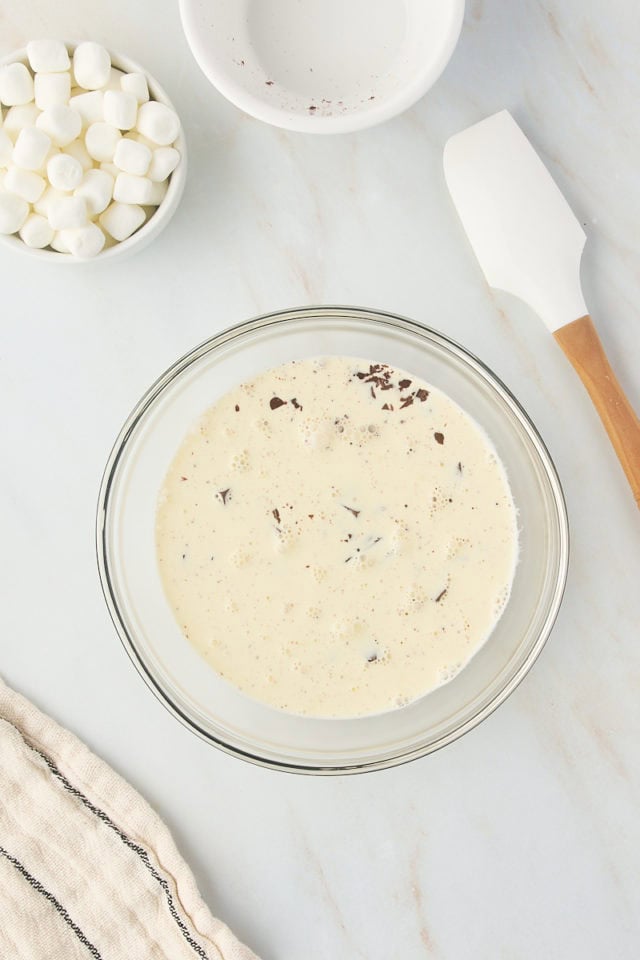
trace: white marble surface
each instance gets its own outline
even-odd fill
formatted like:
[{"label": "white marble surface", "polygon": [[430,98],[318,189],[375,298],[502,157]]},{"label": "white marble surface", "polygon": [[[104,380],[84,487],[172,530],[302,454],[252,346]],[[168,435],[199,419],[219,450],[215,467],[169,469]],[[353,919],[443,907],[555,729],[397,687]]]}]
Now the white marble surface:
[{"label": "white marble surface", "polygon": [[[522,960],[637,958],[640,941],[640,764],[640,517],[599,422],[573,372],[538,319],[516,301],[488,293],[450,206],[441,171],[441,147],[449,134],[504,106],[511,108],[548,163],[590,233],[582,270],[586,297],[622,383],[640,409],[640,135],[639,6],[629,0],[470,0],[460,45],[443,79],[415,108],[387,125],[355,135],[323,139],[277,131],[241,115],[215,92],[199,72],[185,44],[175,2],[0,0],[0,54],[38,35],[98,39],[146,64],[167,88],[182,113],[191,154],[190,178],[175,221],[154,244],[127,262],[64,270],[1,251],[0,374],[2,581],[0,668],[7,681],[82,737],[145,794],[171,825],[210,905],[266,960],[416,960],[423,957]],[[318,780],[274,774],[222,755],[181,728],[144,687],[117,640],[100,594],[94,559],[94,510],[103,463],[120,424],[147,385],[179,354],[214,332],[260,311],[316,302],[341,302],[393,309],[439,327],[481,355],[517,393],[547,440],[565,485],[572,525],[572,562],[566,599],[550,643],[525,683],[490,719],[454,746],[409,766],[363,777]]]}]

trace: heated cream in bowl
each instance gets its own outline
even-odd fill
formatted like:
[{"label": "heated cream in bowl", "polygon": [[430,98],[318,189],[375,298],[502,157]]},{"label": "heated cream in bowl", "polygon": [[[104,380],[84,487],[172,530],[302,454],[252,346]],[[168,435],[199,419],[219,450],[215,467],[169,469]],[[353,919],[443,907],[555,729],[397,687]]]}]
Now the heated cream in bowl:
[{"label": "heated cream in bowl", "polygon": [[484,644],[500,617],[510,593],[518,550],[516,513],[506,473],[488,437],[475,421],[444,393],[406,371],[375,361],[333,356],[286,362],[228,391],[198,419],[175,454],[161,490],[156,521],[156,544],[162,585],[181,631],[213,670],[254,699],[289,712],[318,717],[356,717],[401,707],[452,679]]}]

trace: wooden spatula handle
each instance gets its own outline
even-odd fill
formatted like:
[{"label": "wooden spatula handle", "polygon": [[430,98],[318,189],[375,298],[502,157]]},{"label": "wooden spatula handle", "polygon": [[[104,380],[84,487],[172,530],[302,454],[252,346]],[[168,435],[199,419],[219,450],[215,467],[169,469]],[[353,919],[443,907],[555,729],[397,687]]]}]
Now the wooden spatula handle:
[{"label": "wooden spatula handle", "polygon": [[640,508],[640,421],[632,408],[609,363],[591,317],[587,315],[556,330],[554,336],[582,380],[603,423],[629,482],[636,501]]}]

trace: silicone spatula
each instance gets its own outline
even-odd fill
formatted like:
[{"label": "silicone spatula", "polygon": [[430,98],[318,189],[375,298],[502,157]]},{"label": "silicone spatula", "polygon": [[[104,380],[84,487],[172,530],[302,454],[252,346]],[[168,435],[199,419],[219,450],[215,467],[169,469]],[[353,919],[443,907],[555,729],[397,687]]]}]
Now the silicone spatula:
[{"label": "silicone spatula", "polygon": [[529,304],[542,318],[582,380],[603,423],[631,487],[636,502],[640,507],[640,423],[614,374],[583,299],[580,281],[580,261],[587,236],[550,174],[512,116],[504,110],[451,137],[444,150],[444,168],[447,185],[472,246],[490,286],[510,292]]}]

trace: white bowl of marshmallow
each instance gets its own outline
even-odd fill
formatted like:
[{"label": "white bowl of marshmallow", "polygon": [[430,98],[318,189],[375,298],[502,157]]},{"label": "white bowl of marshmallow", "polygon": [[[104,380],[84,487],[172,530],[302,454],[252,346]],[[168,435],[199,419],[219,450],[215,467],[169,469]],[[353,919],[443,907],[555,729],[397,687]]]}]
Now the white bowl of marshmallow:
[{"label": "white bowl of marshmallow", "polygon": [[140,249],[165,227],[178,205],[186,179],[186,154],[178,116],[161,86],[135,63],[93,42],[82,42],[73,48],[55,40],[36,40],[0,63],[0,243],[33,256],[70,263],[109,258]]}]

